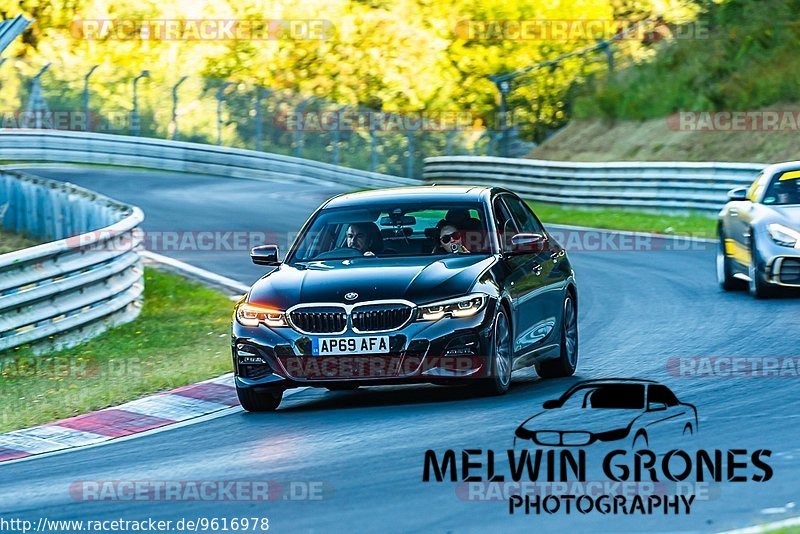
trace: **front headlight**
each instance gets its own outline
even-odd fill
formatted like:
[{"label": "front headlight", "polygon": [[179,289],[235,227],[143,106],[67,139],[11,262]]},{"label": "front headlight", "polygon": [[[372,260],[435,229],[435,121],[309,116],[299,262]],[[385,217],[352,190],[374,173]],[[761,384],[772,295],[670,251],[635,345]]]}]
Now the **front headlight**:
[{"label": "front headlight", "polygon": [[447,316],[447,317],[460,318],[473,316],[482,310],[487,301],[486,295],[480,294],[472,294],[466,296],[419,306],[418,321],[435,321]]},{"label": "front headlight", "polygon": [[788,247],[800,248],[800,233],[798,231],[778,223],[772,223],[767,226],[767,230],[770,236],[777,244]]},{"label": "front headlight", "polygon": [[253,327],[263,324],[269,327],[283,327],[287,326],[285,315],[282,311],[247,303],[243,303],[236,309],[236,317],[238,322],[244,326]]}]

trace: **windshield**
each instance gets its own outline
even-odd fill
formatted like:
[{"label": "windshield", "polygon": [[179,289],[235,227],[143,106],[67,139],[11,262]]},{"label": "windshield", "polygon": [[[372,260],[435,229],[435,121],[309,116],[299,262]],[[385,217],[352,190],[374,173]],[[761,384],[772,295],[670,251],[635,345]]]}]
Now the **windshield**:
[{"label": "windshield", "polygon": [[331,208],[320,211],[305,232],[299,238],[289,262],[303,262],[353,258],[358,257],[397,257],[427,255],[431,256],[451,254],[485,254],[492,253],[483,205],[478,202],[464,203],[418,202],[402,204],[393,203],[389,200],[382,205],[348,208]]},{"label": "windshield", "polygon": [[562,404],[562,408],[621,409],[644,409],[644,386],[640,384],[605,384],[578,388]]},{"label": "windshield", "polygon": [[781,205],[800,204],[800,170],[788,171],[774,177],[773,178],[764,196],[763,204],[768,205]]}]

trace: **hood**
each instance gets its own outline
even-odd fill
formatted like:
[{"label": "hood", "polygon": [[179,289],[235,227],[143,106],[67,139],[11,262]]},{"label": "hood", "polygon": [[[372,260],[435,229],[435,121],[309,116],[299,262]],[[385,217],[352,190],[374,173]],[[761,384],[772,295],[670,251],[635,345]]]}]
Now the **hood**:
[{"label": "hood", "polygon": [[579,408],[557,408],[546,410],[525,421],[521,426],[528,431],[539,431],[543,430],[560,431],[583,431],[597,433],[610,431],[628,427],[632,421],[642,414],[642,410],[628,409],[601,409]]},{"label": "hood", "polygon": [[778,206],[768,206],[777,214],[773,222],[782,222],[786,223],[795,229],[800,230],[800,206],[796,205]]},{"label": "hood", "polygon": [[[423,257],[395,258],[359,258],[313,262],[292,266],[285,263],[255,283],[247,301],[284,310],[298,303],[326,302],[353,303],[384,299],[405,299],[415,303],[424,303],[468,293],[480,275],[495,262],[494,257],[482,255],[454,255],[440,258]],[[346,302],[344,295],[351,292],[358,293],[358,299]]]}]

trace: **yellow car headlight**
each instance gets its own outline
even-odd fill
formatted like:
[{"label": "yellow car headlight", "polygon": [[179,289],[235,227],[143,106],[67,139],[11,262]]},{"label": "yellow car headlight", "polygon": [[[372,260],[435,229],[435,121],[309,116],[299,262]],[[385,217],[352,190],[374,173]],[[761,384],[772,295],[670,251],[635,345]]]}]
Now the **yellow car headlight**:
[{"label": "yellow car headlight", "polygon": [[418,321],[435,321],[445,317],[460,318],[473,316],[480,312],[484,307],[487,301],[487,296],[482,294],[472,294],[461,297],[419,306]]},{"label": "yellow car headlight", "polygon": [[242,303],[236,310],[236,317],[238,322],[244,326],[253,327],[263,324],[269,327],[283,327],[287,326],[285,315],[282,311],[257,305],[246,303]]}]

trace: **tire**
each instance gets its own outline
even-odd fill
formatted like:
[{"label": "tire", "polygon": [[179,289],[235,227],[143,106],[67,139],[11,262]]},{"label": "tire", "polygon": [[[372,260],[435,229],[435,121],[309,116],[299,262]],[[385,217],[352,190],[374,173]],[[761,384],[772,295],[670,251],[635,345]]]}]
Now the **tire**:
[{"label": "tire", "polygon": [[326,389],[332,392],[345,391],[353,391],[359,388],[359,384],[344,384],[342,385],[334,385],[326,386]]},{"label": "tire", "polygon": [[513,356],[511,342],[511,328],[507,313],[501,306],[495,318],[492,336],[492,347],[491,374],[489,378],[481,379],[476,389],[479,394],[493,396],[506,394],[510,386],[513,361]]},{"label": "tire", "polygon": [[577,311],[573,297],[569,292],[564,301],[564,308],[561,331],[560,354],[558,358],[540,361],[536,366],[537,372],[541,378],[555,378],[572,376],[576,370],[578,362],[578,353],[579,345],[578,340]]},{"label": "tire", "polygon": [[748,271],[750,281],[748,285],[749,292],[755,299],[765,299],[775,295],[775,289],[765,282],[760,269],[761,260],[755,245],[755,238],[751,237],[751,259]]},{"label": "tire", "polygon": [[249,412],[264,412],[275,411],[278,407],[282,399],[283,391],[277,389],[262,391],[258,391],[252,388],[240,388],[236,387],[237,396],[243,409]]},{"label": "tire", "polygon": [[720,228],[719,237],[719,241],[716,258],[717,278],[721,288],[726,291],[732,291],[746,289],[746,283],[733,277],[733,271],[730,258],[726,255],[725,248],[725,235]]}]

